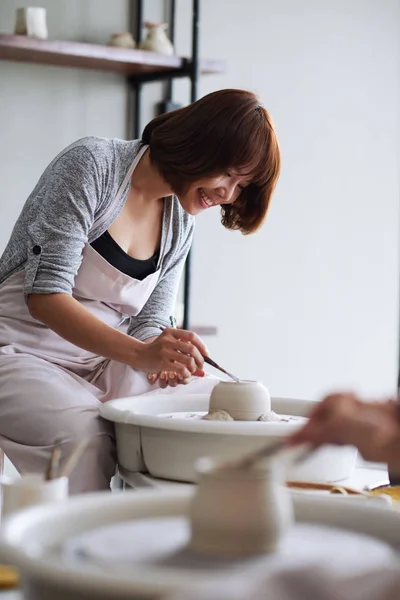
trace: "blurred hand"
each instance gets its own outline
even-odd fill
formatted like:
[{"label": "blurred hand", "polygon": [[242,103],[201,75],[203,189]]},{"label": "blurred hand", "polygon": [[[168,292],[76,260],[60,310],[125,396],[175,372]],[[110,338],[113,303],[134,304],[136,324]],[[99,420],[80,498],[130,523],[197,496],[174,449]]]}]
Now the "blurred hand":
[{"label": "blurred hand", "polygon": [[309,419],[305,426],[299,430],[289,438],[288,443],[293,444],[307,442],[316,447],[325,444],[352,445],[356,446],[365,460],[389,463],[394,466],[400,466],[400,428],[398,416],[398,408],[395,401],[375,402],[364,402],[353,394],[346,393],[331,395],[319,402],[309,415]]}]

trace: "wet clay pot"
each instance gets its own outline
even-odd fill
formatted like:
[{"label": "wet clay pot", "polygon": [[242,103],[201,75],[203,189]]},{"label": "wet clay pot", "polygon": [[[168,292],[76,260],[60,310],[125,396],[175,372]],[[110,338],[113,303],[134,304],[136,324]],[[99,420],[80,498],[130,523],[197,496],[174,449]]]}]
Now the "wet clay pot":
[{"label": "wet clay pot", "polygon": [[191,538],[190,545],[191,550],[204,555],[227,556],[233,557],[254,555],[273,552],[279,545],[281,538],[293,522],[293,511],[289,490],[284,486],[279,466],[271,462],[265,465],[246,469],[235,466],[219,466],[210,459],[201,459],[197,465],[198,477],[198,484],[190,509]]},{"label": "wet clay pot", "polygon": [[220,410],[224,410],[230,414],[234,420],[255,421],[262,415],[271,411],[271,401],[269,393],[265,386],[261,382],[251,381],[232,382],[222,381],[213,388],[210,398],[209,412],[211,413]]}]

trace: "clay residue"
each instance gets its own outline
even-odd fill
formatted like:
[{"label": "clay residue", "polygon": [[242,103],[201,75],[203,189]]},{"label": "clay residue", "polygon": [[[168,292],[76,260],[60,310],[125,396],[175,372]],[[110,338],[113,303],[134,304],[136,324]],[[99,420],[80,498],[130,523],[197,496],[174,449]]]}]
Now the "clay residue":
[{"label": "clay residue", "polygon": [[259,416],[258,421],[267,422],[288,421],[288,419],[285,419],[276,414],[276,413],[272,410],[268,412]]},{"label": "clay residue", "polygon": [[209,413],[202,417],[203,420],[208,420],[227,421],[235,421],[232,417],[227,411],[223,410],[219,410]]},{"label": "clay residue", "polygon": [[[230,421],[234,421],[233,417],[226,411],[222,409],[209,413],[201,418],[207,420]],[[264,414],[260,415],[256,421],[267,422],[287,422],[291,419],[287,418],[281,417],[272,410]]]}]

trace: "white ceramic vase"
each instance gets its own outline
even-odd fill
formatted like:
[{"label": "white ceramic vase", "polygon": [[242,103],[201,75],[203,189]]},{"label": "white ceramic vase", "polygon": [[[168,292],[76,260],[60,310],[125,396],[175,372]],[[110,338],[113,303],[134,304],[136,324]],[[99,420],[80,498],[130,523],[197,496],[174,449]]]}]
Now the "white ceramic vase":
[{"label": "white ceramic vase", "polygon": [[151,51],[166,55],[174,55],[174,48],[171,42],[166,35],[167,23],[154,23],[146,22],[145,26],[147,29],[147,37],[139,44],[139,48],[144,50]]},{"label": "white ceramic vase", "polygon": [[276,464],[271,462],[265,465],[249,469],[234,467],[219,467],[210,459],[201,459],[198,464],[199,481],[190,508],[191,537],[190,548],[199,554],[231,557],[246,556],[272,552],[277,549],[283,535],[293,522],[293,508],[288,489],[284,486]]},{"label": "white ceramic vase", "polygon": [[22,35],[39,39],[48,39],[48,33],[46,17],[46,9],[39,7],[28,7],[26,8],[20,8],[16,10],[16,15],[15,34]]},{"label": "white ceramic vase", "polygon": [[222,381],[213,388],[210,398],[209,413],[219,410],[224,410],[230,414],[235,420],[256,421],[261,415],[266,413],[271,410],[271,399],[268,391],[261,382],[249,381],[234,382]]}]

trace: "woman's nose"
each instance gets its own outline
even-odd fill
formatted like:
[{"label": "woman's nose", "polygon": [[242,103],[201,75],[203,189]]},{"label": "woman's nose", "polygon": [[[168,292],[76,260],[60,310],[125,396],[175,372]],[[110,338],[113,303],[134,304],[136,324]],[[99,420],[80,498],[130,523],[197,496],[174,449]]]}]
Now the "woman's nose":
[{"label": "woman's nose", "polygon": [[222,203],[227,204],[234,201],[235,199],[235,195],[236,187],[233,183],[232,185],[228,184],[217,188],[216,193],[216,195],[220,198],[221,202]]}]

